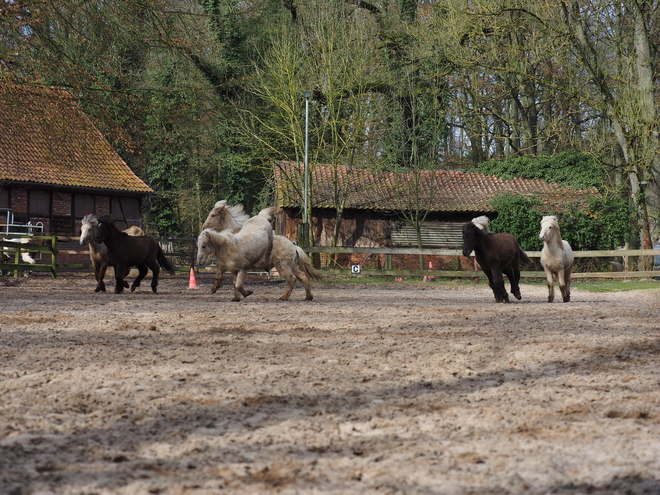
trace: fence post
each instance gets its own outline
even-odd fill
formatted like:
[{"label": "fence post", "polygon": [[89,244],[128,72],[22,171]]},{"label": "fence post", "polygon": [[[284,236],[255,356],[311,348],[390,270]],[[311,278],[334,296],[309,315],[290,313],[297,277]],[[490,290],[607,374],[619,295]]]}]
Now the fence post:
[{"label": "fence post", "polygon": [[[20,243],[17,243],[17,247],[18,246],[15,250],[15,258],[14,262],[17,266],[19,263],[21,258],[20,257]],[[18,268],[14,270],[14,275],[13,273],[14,278],[18,278],[19,276],[19,272]]]},{"label": "fence post", "polygon": [[57,278],[57,236],[52,234],[51,239],[51,275],[53,279]]}]

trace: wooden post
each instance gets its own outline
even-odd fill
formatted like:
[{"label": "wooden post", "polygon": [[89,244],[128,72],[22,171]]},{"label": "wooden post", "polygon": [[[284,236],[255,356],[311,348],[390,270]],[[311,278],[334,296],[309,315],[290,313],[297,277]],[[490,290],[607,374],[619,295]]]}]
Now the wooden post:
[{"label": "wooden post", "polygon": [[[21,258],[20,257],[20,243],[17,243],[17,247],[15,250],[15,258],[14,262],[17,266],[18,265]],[[17,267],[14,271],[14,278],[18,278],[19,276],[19,271]]]},{"label": "wooden post", "polygon": [[51,275],[53,279],[57,278],[57,235],[52,235],[51,238]]}]

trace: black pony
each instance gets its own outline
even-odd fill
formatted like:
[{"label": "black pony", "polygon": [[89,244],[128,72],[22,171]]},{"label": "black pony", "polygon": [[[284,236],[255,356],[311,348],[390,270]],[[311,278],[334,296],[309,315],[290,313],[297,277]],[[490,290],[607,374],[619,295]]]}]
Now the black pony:
[{"label": "black pony", "polygon": [[121,293],[126,285],[123,279],[131,266],[137,267],[139,273],[131,287],[131,291],[135,290],[146,275],[150,268],[153,274],[151,285],[153,293],[157,293],[158,278],[161,267],[173,275],[174,268],[166,257],[157,241],[152,236],[131,236],[119,230],[110,215],[99,217],[95,238],[95,243],[104,243],[107,248],[107,253],[110,263],[114,267],[116,283],[115,293]]},{"label": "black pony", "polygon": [[463,249],[463,255],[467,256],[474,250],[477,261],[488,278],[489,285],[493,291],[496,302],[510,303],[509,298],[505,288],[503,274],[507,276],[511,285],[511,292],[519,301],[521,297],[519,286],[520,274],[520,262],[527,263],[531,261],[521,248],[513,235],[506,233],[491,234],[485,232],[472,222],[464,224],[462,231],[464,244]]}]

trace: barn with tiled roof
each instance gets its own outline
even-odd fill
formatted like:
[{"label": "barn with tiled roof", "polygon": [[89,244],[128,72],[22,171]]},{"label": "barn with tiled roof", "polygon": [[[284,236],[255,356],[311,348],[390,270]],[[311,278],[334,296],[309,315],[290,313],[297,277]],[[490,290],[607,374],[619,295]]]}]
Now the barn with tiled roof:
[{"label": "barn with tiled roof", "polygon": [[[358,168],[335,167],[327,165],[309,166],[309,182],[312,193],[310,206],[314,217],[313,229],[316,241],[323,245],[328,245],[334,224],[336,197],[343,201],[345,208],[340,236],[341,245],[371,247],[416,245],[415,231],[401,219],[401,211],[428,210],[428,215],[421,233],[425,247],[438,247],[455,248],[461,245],[461,225],[475,216],[486,214],[492,218],[498,215],[490,202],[500,194],[523,195],[540,199],[549,213],[561,211],[569,204],[584,204],[589,196],[599,194],[595,189],[577,190],[544,181],[519,178],[508,180],[479,173],[451,170],[423,171],[419,174]],[[275,167],[276,204],[284,210],[280,215],[281,230],[290,238],[296,238],[302,203],[303,165],[291,162],[279,162]]]},{"label": "barn with tiled roof", "polygon": [[2,83],[0,87],[0,210],[13,212],[14,223],[42,223],[45,232],[65,236],[77,235],[82,216],[91,213],[113,215],[119,225],[141,225],[141,201],[153,190],[134,173],[103,136],[90,119],[75,102],[70,94],[62,89],[39,86],[18,85]]}]

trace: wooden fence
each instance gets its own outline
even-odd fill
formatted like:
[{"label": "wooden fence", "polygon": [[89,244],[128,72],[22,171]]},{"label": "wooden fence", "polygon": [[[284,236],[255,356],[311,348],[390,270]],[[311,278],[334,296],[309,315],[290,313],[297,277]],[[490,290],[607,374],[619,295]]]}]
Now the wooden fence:
[{"label": "wooden fence", "polygon": [[[20,271],[49,271],[54,279],[57,273],[57,236],[53,235],[30,235],[29,238],[32,242],[36,241],[38,243],[22,244],[19,240],[26,239],[26,235],[14,234],[2,234],[0,241],[0,251],[2,256],[0,259],[0,270],[13,272],[14,277],[18,277]],[[41,263],[31,264],[22,262],[21,255],[26,252],[46,254],[50,256],[50,264],[45,264]],[[7,240],[9,239],[15,239],[20,242]]]},{"label": "wooden fence", "polygon": [[[88,259],[88,248],[70,249],[58,251],[56,235],[34,235],[29,238],[40,243],[21,244],[0,239],[0,249],[12,257],[13,262],[0,262],[0,268],[3,272],[10,271],[17,277],[21,270],[36,271],[49,271],[54,279],[58,270],[79,269],[91,269],[91,262],[62,264],[57,263],[58,254],[79,255]],[[474,270],[392,270],[394,256],[411,255],[450,257],[462,257],[462,251],[453,249],[382,248],[332,247],[312,247],[303,249],[309,254],[359,254],[384,255],[385,261],[383,268],[375,269],[360,267],[359,276],[421,277],[431,275],[441,278],[486,278],[476,265]],[[168,257],[173,263],[177,271],[187,273],[194,261],[195,251],[195,238],[157,238]],[[647,256],[660,261],[660,249],[636,249],[628,250],[575,251],[575,258],[602,258],[631,259],[631,266],[641,257]],[[589,272],[574,273],[572,278],[643,278],[660,277],[660,263],[653,263],[654,270],[641,271],[637,270]],[[46,254],[46,263],[29,264],[21,262],[21,253],[25,252]],[[342,275],[352,274],[353,266],[343,266],[339,268],[322,268],[323,273]],[[544,271],[522,271],[520,277],[530,279],[546,277]],[[540,258],[540,251],[525,251],[531,259]],[[20,235],[3,234],[3,238],[24,238]]]},{"label": "wooden fence", "polygon": [[[384,269],[366,269],[360,268],[359,275],[364,276],[424,277],[431,274],[437,277],[452,278],[485,278],[484,273],[477,268],[475,263],[475,270],[392,270],[392,257],[398,255],[412,255],[454,257],[462,257],[462,251],[454,249],[385,248],[384,248],[311,247],[304,250],[308,253],[342,254],[362,254],[385,255]],[[616,258],[631,261],[630,265],[634,265],[633,261],[637,258],[644,256],[649,256],[656,260],[660,259],[660,249],[644,249],[620,250],[583,251],[574,252],[575,258]],[[576,279],[583,278],[641,278],[660,277],[660,271],[649,270],[645,271],[633,270],[620,271],[590,272],[573,273],[572,277]],[[521,278],[540,278],[545,279],[545,271],[521,271]],[[525,251],[529,258],[533,259],[541,257],[541,251]],[[337,274],[346,274],[348,269],[328,269],[323,272]],[[660,269],[660,263],[653,262],[652,266],[656,269]]]}]

